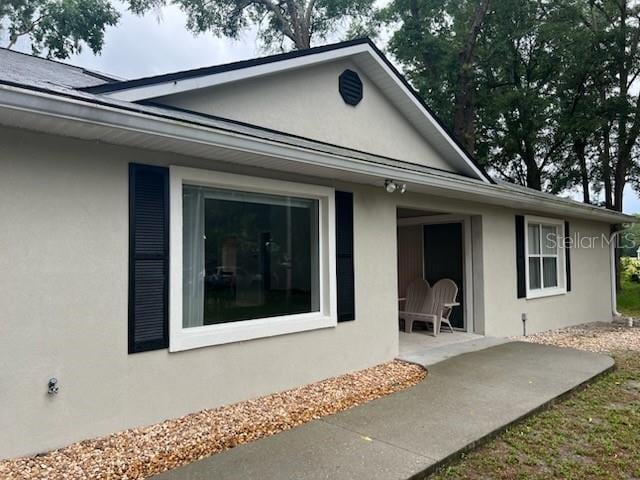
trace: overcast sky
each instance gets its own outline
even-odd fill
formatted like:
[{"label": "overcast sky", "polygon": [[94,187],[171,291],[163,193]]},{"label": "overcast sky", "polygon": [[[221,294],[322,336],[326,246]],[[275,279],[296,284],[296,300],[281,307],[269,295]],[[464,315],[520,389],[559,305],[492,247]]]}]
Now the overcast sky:
[{"label": "overcast sky", "polygon": [[[266,54],[260,48],[256,39],[256,30],[250,30],[244,33],[239,40],[219,39],[210,34],[193,35],[185,29],[185,15],[176,7],[164,7],[161,12],[147,14],[143,17],[133,15],[126,11],[122,3],[114,2],[122,15],[118,26],[108,29],[102,54],[97,56],[88,49],[81,54],[70,58],[67,62],[128,79],[212,65],[250,58]],[[625,192],[625,211],[632,213],[640,212],[640,198],[628,186]],[[20,43],[17,48],[29,52],[27,43]]]}]

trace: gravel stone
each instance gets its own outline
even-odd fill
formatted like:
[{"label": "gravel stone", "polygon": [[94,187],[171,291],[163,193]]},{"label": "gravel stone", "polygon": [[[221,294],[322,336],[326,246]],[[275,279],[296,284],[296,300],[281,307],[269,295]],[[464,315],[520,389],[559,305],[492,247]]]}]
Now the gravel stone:
[{"label": "gravel stone", "polygon": [[0,461],[0,479],[142,479],[206,457],[212,454],[286,430],[318,418],[333,414],[415,385],[425,378],[426,372],[422,367],[401,361],[393,361],[364,370],[332,378],[286,391],[213,409],[206,410],[146,427],[130,429],[103,437],[79,442],[45,454]]},{"label": "gravel stone", "polygon": [[578,349],[602,353],[613,353],[623,351],[640,351],[640,329],[612,323],[596,322],[556,330],[552,330],[523,337],[512,337],[516,340]]}]

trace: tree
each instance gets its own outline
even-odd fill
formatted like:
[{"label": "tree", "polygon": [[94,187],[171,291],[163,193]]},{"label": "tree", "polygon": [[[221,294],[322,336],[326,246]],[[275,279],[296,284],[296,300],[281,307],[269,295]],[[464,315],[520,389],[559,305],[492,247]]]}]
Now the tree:
[{"label": "tree", "polygon": [[458,54],[459,58],[455,88],[455,103],[453,115],[453,133],[462,143],[468,151],[473,151],[475,144],[475,77],[474,73],[475,67],[475,52],[479,35],[489,8],[489,0],[481,0],[475,9],[470,21],[462,46]]},{"label": "tree", "polygon": [[[620,245],[620,250],[621,256],[626,257],[637,257],[637,250],[640,246],[640,223],[636,223],[631,225],[629,229],[621,234]],[[640,215],[636,215],[637,222],[640,222]]]},{"label": "tree", "polygon": [[477,46],[484,22],[489,10],[489,0],[477,2],[466,0],[395,0],[382,11],[381,17],[386,23],[394,26],[395,30],[389,41],[389,50],[402,65],[406,74],[413,84],[463,145],[472,153],[475,146],[475,124],[476,120],[475,95],[477,88]]},{"label": "tree", "polygon": [[108,0],[0,0],[0,25],[8,36],[7,48],[13,48],[18,40],[23,37],[29,38],[33,54],[45,53],[47,57],[66,58],[81,51],[84,42],[96,53],[100,52],[104,42],[105,27],[116,25],[120,15],[111,5]]},{"label": "tree", "polygon": [[584,91],[580,86],[580,76],[571,73],[566,65],[572,54],[565,44],[567,38],[578,33],[571,18],[572,6],[569,0],[551,2],[500,0],[473,2],[449,0],[395,0],[388,9],[390,21],[399,22],[400,27],[391,38],[390,47],[393,54],[403,63],[415,85],[450,126],[455,136],[486,165],[505,179],[537,189],[559,189],[562,185],[550,182],[561,171],[557,166],[571,133],[566,119],[577,106]]},{"label": "tree", "polygon": [[623,210],[623,193],[631,175],[637,167],[638,157],[638,142],[640,134],[640,94],[638,90],[638,80],[640,75],[640,6],[635,0],[590,0],[580,20],[598,41],[598,51],[601,62],[596,73],[596,84],[600,114],[596,140],[599,152],[597,173],[604,189],[604,203],[607,208],[619,211]]},{"label": "tree", "polygon": [[285,50],[289,45],[295,49],[309,48],[314,40],[323,39],[341,27],[351,28],[359,32],[358,22],[371,12],[373,0],[183,0],[130,0],[130,8],[134,13],[142,14],[152,9],[172,4],[176,5],[187,14],[187,28],[194,33],[212,32],[216,35],[235,38],[248,26],[255,25],[259,27],[260,38],[267,47]]},{"label": "tree", "polygon": [[640,73],[640,5],[637,0],[497,0],[485,1],[427,0],[394,0],[386,10],[388,23],[396,22],[400,25],[391,38],[390,50],[403,65],[414,85],[449,126],[459,140],[496,174],[512,182],[556,193],[579,185],[586,203],[593,203],[592,192],[603,190],[604,206],[621,212],[624,187],[627,183],[638,184],[631,176],[637,168],[638,140],[640,136],[640,98],[638,84]]},{"label": "tree", "polygon": [[593,73],[597,60],[590,52],[593,41],[576,19],[579,3],[569,0],[542,2],[505,2],[505,7],[497,10],[489,26],[488,39],[481,79],[484,108],[481,120],[484,126],[485,160],[506,179],[536,189],[557,193],[564,190],[588,172],[581,168],[569,168],[583,152],[586,163],[586,141],[595,125],[592,119],[597,111],[588,104],[593,100]]}]

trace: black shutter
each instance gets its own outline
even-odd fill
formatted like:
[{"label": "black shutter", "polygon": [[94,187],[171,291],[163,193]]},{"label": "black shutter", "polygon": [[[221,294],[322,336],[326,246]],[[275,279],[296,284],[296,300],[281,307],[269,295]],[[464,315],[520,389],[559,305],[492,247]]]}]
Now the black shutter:
[{"label": "black shutter", "polygon": [[354,217],[353,210],[353,194],[349,192],[344,192],[336,191],[335,198],[336,220],[336,255],[337,263],[336,267],[337,277],[337,316],[339,322],[355,320],[354,268],[354,245],[353,222]]},{"label": "black shutter", "polygon": [[571,248],[570,226],[568,221],[565,221],[565,251],[566,277],[566,288],[567,292],[570,292],[572,287],[571,276],[571,263],[570,254]]},{"label": "black shutter", "polygon": [[146,165],[130,164],[129,175],[129,306],[128,351],[132,353],[168,348],[168,329],[169,236],[168,169]]},{"label": "black shutter", "polygon": [[525,264],[526,260],[525,251],[525,225],[524,216],[520,215],[516,215],[515,220],[516,246],[516,258],[517,280],[517,298],[526,298],[526,268]]}]

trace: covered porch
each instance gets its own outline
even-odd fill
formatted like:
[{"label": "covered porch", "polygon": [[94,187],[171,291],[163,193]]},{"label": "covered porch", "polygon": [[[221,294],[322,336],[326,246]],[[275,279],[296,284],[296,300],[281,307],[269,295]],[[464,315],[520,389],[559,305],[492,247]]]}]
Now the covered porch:
[{"label": "covered porch", "polygon": [[[405,207],[398,207],[397,212],[397,234],[399,358],[426,366],[459,354],[478,350],[503,343],[505,339],[485,337],[481,312],[476,312],[474,305],[474,291],[479,298],[482,290],[481,247],[481,219],[475,216],[451,212],[444,212]],[[435,299],[436,284],[447,282],[456,287],[447,291],[445,298]],[[411,284],[425,285],[417,296]],[[442,311],[443,304],[453,306]],[[442,305],[434,305],[439,301]]]}]

